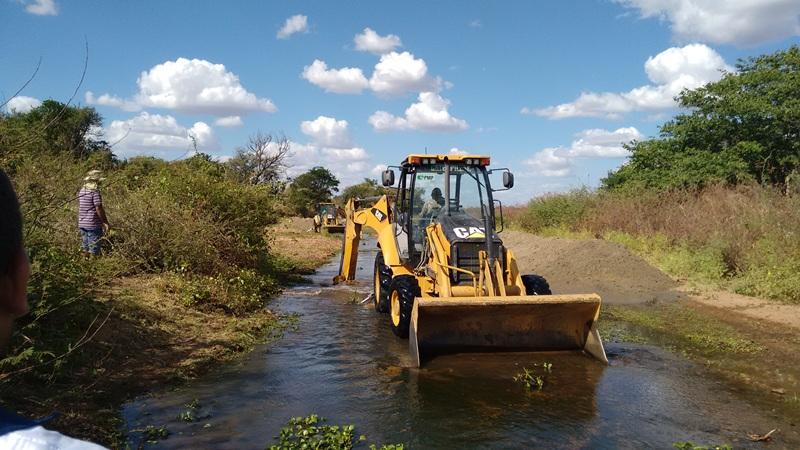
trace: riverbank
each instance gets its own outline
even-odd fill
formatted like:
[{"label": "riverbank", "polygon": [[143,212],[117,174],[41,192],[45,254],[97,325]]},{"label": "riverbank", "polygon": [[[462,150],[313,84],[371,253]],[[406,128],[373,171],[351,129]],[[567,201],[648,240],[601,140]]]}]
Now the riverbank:
[{"label": "riverbank", "polygon": [[800,366],[796,351],[800,341],[800,306],[741,295],[710,287],[704,287],[666,274],[620,244],[600,239],[572,239],[540,236],[518,231],[508,231],[503,234],[505,244],[515,252],[522,273],[539,273],[549,280],[554,293],[597,292],[604,300],[600,323],[601,334],[606,342],[656,345],[704,366],[713,377],[730,385],[749,400],[768,410],[777,410],[796,421],[800,419]]},{"label": "riverbank", "polygon": [[[268,307],[250,313],[233,315],[219,309],[200,308],[187,302],[180,274],[143,274],[112,280],[96,294],[94,308],[97,317],[82,339],[75,344],[78,361],[70,365],[75,368],[69,376],[51,380],[33,379],[22,373],[3,379],[3,402],[16,406],[20,413],[27,416],[42,416],[58,411],[61,415],[47,426],[72,436],[90,440],[115,448],[124,446],[124,438],[120,433],[120,405],[133,398],[153,391],[171,388],[245,354],[257,344],[279,337],[293,318],[277,316]],[[284,286],[329,260],[340,247],[339,237],[309,232],[310,220],[289,218],[270,228],[272,256],[280,263],[278,282]]]}]

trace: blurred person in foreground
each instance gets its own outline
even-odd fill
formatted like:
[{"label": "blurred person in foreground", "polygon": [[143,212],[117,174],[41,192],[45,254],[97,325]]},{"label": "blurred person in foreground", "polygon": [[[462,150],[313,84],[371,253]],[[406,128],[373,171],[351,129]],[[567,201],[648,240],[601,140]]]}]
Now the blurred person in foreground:
[{"label": "blurred person in foreground", "polygon": [[77,195],[78,203],[78,225],[81,237],[81,249],[86,255],[97,256],[100,252],[100,241],[104,235],[108,233],[109,229],[109,225],[103,205],[102,197],[99,189],[99,185],[104,179],[100,170],[90,170],[86,175],[84,179],[84,183]]},{"label": "blurred person in foreground", "polygon": [[[30,264],[23,245],[21,212],[15,192],[8,176],[0,168],[0,357],[4,356],[11,336],[14,319],[28,313],[27,285],[30,274]],[[0,449],[41,450],[103,450],[102,446],[71,438],[54,431],[44,429],[41,425],[49,419],[32,421],[0,408]]]}]

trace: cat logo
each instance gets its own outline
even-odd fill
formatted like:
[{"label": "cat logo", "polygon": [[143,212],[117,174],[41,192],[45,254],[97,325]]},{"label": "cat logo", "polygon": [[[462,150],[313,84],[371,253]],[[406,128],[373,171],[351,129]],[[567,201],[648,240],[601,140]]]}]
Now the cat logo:
[{"label": "cat logo", "polygon": [[455,233],[457,237],[464,239],[485,238],[485,232],[484,228],[474,227],[458,227],[453,229],[454,234]]}]

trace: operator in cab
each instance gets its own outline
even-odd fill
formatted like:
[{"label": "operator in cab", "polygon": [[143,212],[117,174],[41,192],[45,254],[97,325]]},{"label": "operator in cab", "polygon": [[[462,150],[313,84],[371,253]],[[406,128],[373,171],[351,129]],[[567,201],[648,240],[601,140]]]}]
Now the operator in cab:
[{"label": "operator in cab", "polygon": [[445,200],[440,189],[437,187],[432,190],[431,194],[431,198],[426,201],[423,206],[421,212],[421,217],[431,219],[437,216],[439,212],[444,205]]}]

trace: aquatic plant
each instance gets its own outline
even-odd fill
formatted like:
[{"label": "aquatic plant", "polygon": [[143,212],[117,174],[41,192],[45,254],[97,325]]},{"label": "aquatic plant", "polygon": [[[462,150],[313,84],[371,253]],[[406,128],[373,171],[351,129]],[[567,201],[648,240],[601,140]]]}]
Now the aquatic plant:
[{"label": "aquatic plant", "polygon": [[[354,432],[355,427],[351,425],[338,426],[320,424],[326,420],[315,414],[305,417],[294,417],[290,419],[286,426],[281,429],[278,444],[268,446],[267,450],[296,450],[305,449],[322,450],[351,450],[357,442],[366,442],[366,437],[362,435],[356,440]],[[383,444],[379,447],[375,444],[371,444],[369,450],[404,450],[404,444]]]},{"label": "aquatic plant", "polygon": [[152,425],[148,425],[143,429],[135,431],[141,431],[143,435],[144,439],[148,443],[156,443],[160,440],[166,439],[170,434],[169,430],[164,426],[157,427]]},{"label": "aquatic plant", "polygon": [[516,382],[522,383],[529,392],[534,390],[539,391],[543,389],[545,382],[545,375],[536,372],[540,371],[547,374],[551,373],[552,369],[552,363],[545,362],[540,365],[535,363],[532,368],[523,367],[523,371],[516,374],[513,378]]},{"label": "aquatic plant", "polygon": [[536,374],[534,370],[523,367],[523,371],[514,376],[514,381],[524,384],[525,388],[530,391],[535,390],[539,391],[543,389],[544,383],[544,378],[541,376]]},{"label": "aquatic plant", "polygon": [[720,445],[704,445],[696,444],[690,441],[680,441],[672,443],[672,446],[680,450],[734,450],[731,446],[726,444]]}]

